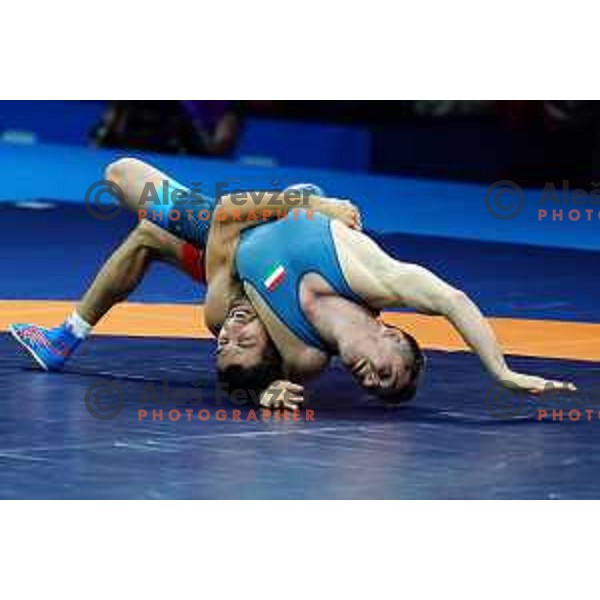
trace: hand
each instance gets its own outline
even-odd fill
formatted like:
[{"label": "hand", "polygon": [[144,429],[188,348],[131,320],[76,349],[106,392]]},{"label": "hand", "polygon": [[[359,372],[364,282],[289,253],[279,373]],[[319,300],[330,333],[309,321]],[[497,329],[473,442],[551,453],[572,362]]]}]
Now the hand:
[{"label": "hand", "polygon": [[545,392],[560,391],[564,391],[573,392],[577,390],[576,386],[572,383],[552,380],[547,380],[541,377],[532,376],[509,371],[500,378],[500,382],[506,387],[510,389],[524,391],[534,394],[540,394]]},{"label": "hand", "polygon": [[352,229],[362,230],[362,220],[359,208],[351,202],[347,200],[331,198],[321,198],[319,204],[318,211],[332,219],[339,220]]},{"label": "hand", "polygon": [[268,388],[263,391],[260,397],[260,405],[265,408],[276,409],[282,408],[293,411],[299,410],[304,399],[303,396],[304,387],[285,380],[279,380],[270,384]]}]

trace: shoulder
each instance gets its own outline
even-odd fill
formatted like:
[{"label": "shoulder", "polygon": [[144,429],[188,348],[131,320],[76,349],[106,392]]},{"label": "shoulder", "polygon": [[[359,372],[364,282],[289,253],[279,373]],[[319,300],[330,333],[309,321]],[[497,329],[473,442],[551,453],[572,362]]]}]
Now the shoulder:
[{"label": "shoulder", "polygon": [[206,259],[207,275],[209,279],[218,271],[223,268],[228,268],[233,265],[240,238],[240,234],[239,230],[225,226],[216,220],[211,226],[207,240],[206,251]]},{"label": "shoulder", "polygon": [[327,367],[330,361],[330,356],[324,352],[318,349],[306,346],[295,353],[286,360],[284,356],[284,366],[286,375],[294,380],[306,380],[320,375]]},{"label": "shoulder", "polygon": [[317,375],[325,369],[330,359],[329,355],[321,350],[307,345],[292,332],[270,308],[257,290],[250,283],[244,282],[244,290],[267,330],[273,342],[282,356],[287,374],[293,379],[298,379],[308,378]]}]

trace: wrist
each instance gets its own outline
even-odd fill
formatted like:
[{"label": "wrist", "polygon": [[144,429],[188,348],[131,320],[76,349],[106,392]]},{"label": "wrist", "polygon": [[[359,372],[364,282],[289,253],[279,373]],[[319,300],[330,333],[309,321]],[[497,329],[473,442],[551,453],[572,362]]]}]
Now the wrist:
[{"label": "wrist", "polygon": [[508,382],[512,381],[515,373],[506,365],[503,366],[494,373],[494,378],[500,383]]},{"label": "wrist", "polygon": [[308,208],[317,212],[320,212],[326,204],[326,201],[321,197],[311,194],[308,198],[308,204],[307,208]]}]

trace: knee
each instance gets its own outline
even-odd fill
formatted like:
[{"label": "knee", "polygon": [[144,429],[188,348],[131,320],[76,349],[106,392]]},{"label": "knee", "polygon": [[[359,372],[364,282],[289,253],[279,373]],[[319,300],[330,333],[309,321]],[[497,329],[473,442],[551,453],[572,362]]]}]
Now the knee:
[{"label": "knee", "polygon": [[154,252],[160,250],[162,242],[161,236],[164,235],[159,227],[144,219],[140,221],[136,227],[131,233],[128,240],[130,244],[136,248]]},{"label": "knee", "polygon": [[113,182],[122,187],[125,181],[126,182],[128,177],[131,177],[144,163],[137,159],[130,157],[125,157],[112,162],[105,168],[105,179]]}]

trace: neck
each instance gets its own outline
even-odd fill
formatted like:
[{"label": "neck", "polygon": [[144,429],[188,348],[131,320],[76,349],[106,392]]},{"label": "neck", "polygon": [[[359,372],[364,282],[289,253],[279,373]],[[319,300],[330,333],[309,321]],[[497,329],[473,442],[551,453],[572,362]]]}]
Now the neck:
[{"label": "neck", "polygon": [[329,296],[316,299],[310,311],[306,311],[309,319],[327,344],[335,348],[338,354],[343,357],[348,356],[378,332],[379,324],[365,308],[339,296]]}]

